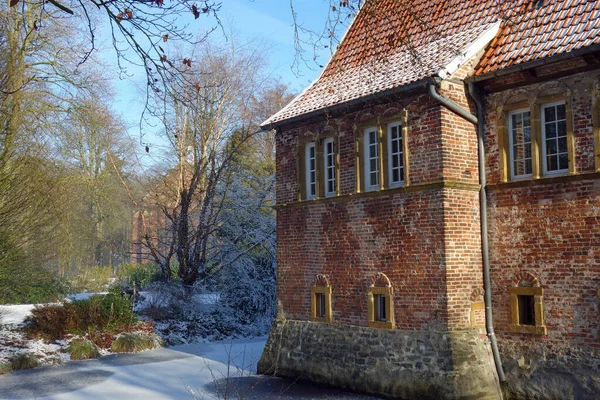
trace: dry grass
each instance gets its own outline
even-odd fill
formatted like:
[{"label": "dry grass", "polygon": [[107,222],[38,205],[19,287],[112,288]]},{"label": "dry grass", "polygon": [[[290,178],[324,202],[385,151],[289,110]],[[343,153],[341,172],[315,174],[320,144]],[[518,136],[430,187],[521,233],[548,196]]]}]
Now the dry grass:
[{"label": "dry grass", "polygon": [[162,341],[156,334],[136,333],[128,333],[120,336],[111,344],[111,351],[117,353],[132,353],[151,349],[162,346]]},{"label": "dry grass", "polygon": [[40,366],[40,363],[36,356],[32,353],[21,353],[14,356],[11,360],[10,366],[12,370],[22,370],[34,368]]},{"label": "dry grass", "polygon": [[66,349],[69,354],[72,360],[83,360],[92,358],[96,358],[100,356],[97,346],[93,343],[89,341],[85,340],[73,340]]}]

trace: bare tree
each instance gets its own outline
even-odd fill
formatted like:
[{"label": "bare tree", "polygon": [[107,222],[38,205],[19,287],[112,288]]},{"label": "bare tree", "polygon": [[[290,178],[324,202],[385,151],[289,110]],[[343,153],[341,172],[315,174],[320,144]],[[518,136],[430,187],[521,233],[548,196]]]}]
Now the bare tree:
[{"label": "bare tree", "polygon": [[236,48],[233,43],[228,47],[219,47],[210,43],[206,43],[194,51],[198,59],[192,61],[185,75],[186,85],[176,87],[177,97],[170,98],[168,112],[165,117],[165,134],[171,144],[174,166],[166,175],[161,186],[154,198],[166,220],[164,226],[156,233],[147,228],[144,244],[161,268],[166,279],[169,274],[172,262],[177,261],[178,276],[187,285],[207,278],[219,269],[211,252],[214,248],[215,233],[219,228],[221,215],[231,185],[235,184],[238,172],[234,167],[249,148],[258,131],[255,113],[252,108],[254,95],[265,82],[261,80],[260,71],[263,54],[260,49],[249,50]]}]

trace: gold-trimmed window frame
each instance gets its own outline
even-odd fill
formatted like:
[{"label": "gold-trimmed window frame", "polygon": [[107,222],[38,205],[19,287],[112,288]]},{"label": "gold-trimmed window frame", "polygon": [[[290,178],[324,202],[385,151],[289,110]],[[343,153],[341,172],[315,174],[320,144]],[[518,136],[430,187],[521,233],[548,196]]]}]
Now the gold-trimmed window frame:
[{"label": "gold-trimmed window frame", "polygon": [[[537,179],[556,176],[572,175],[577,173],[576,164],[575,144],[573,130],[572,94],[569,92],[557,95],[538,97],[529,101],[513,103],[502,106],[496,110],[499,154],[499,169],[501,182],[506,182],[518,180]],[[543,106],[564,101],[567,135],[568,167],[568,172],[554,173],[548,173],[544,174],[543,169],[544,162],[542,158],[544,144],[542,134],[542,118],[541,114]],[[509,114],[515,110],[529,109],[530,113],[532,157],[532,170],[531,177],[521,177],[511,178],[512,165],[509,133]],[[597,167],[600,160],[597,158]]]},{"label": "gold-trimmed window frame", "polygon": [[[297,145],[297,168],[296,166],[297,174],[298,201],[307,201],[340,196],[340,165],[339,138],[337,134],[328,131],[316,136],[298,140]],[[325,195],[325,166],[324,141],[328,139],[333,139],[335,172],[335,195]],[[311,198],[307,195],[306,156],[306,146],[314,141],[315,147],[316,177],[316,196]]]},{"label": "gold-trimmed window frame", "polygon": [[[362,193],[370,191],[383,190],[392,188],[409,186],[409,161],[408,132],[407,125],[408,115],[406,110],[405,110],[390,116],[376,118],[354,125],[355,139],[356,175],[356,193]],[[404,181],[402,185],[390,185],[389,178],[388,125],[399,122],[401,124],[402,140],[402,154],[404,166]],[[365,145],[364,141],[365,131],[370,128],[375,128],[378,136],[379,188],[367,190],[365,182]]]},{"label": "gold-trimmed window frame", "polygon": [[[543,294],[544,290],[540,287],[509,287],[510,305],[510,312],[511,322],[509,325],[509,331],[520,333],[538,335],[547,335],[547,329],[544,322]],[[518,296],[533,296],[534,300],[534,313],[535,325],[521,325],[519,319],[519,305]]]},{"label": "gold-trimmed window frame", "polygon": [[[393,294],[394,292],[393,287],[386,287],[372,286],[368,288],[368,326],[374,328],[392,329],[395,328],[395,323],[393,301]],[[375,319],[375,306],[376,308],[375,299],[376,295],[385,296],[386,302],[385,306],[387,319],[386,321],[380,321]]]},{"label": "gold-trimmed window frame", "polygon": [[[311,320],[314,322],[319,322],[332,323],[332,306],[331,302],[332,294],[332,289],[331,285],[327,286],[313,286],[311,290]],[[325,303],[325,317],[318,316],[318,308],[317,295],[322,295]]]}]

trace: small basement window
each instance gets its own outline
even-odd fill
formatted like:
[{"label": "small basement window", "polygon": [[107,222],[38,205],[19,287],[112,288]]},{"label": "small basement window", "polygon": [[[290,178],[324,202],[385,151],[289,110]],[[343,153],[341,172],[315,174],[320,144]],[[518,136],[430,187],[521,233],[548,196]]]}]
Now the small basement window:
[{"label": "small basement window", "polygon": [[315,306],[316,312],[316,317],[319,318],[325,318],[326,316],[326,305],[325,294],[323,293],[315,293],[315,298],[314,300],[316,304]]},{"label": "small basement window", "polygon": [[543,288],[539,287],[509,287],[511,315],[511,323],[509,326],[509,331],[528,334],[543,335],[547,335],[547,330],[544,324],[543,295]]},{"label": "small basement window", "polygon": [[319,322],[332,322],[332,314],[331,297],[332,289],[330,285],[325,286],[313,286],[311,292],[311,317],[312,321]]},{"label": "small basement window", "polygon": [[530,295],[517,295],[519,312],[519,325],[528,325],[535,326],[534,296]]},{"label": "small basement window", "polygon": [[386,287],[372,286],[368,288],[368,316],[369,320],[368,323],[369,327],[382,328],[394,328],[395,326],[393,310],[393,287]]},{"label": "small basement window", "polygon": [[375,311],[374,320],[377,321],[383,321],[383,322],[387,321],[386,302],[386,295],[376,295],[375,294],[374,299],[375,305],[374,303]]}]

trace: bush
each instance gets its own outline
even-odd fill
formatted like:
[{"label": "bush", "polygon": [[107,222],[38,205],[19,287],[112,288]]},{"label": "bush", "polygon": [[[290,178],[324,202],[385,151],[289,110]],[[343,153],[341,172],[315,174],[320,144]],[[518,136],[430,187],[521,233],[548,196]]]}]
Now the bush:
[{"label": "bush", "polygon": [[121,265],[121,271],[119,275],[120,280],[126,282],[130,285],[138,289],[142,289],[151,283],[158,280],[160,277],[160,271],[154,263],[134,264],[127,263]]},{"label": "bush", "polygon": [[76,308],[69,304],[63,305],[47,305],[35,307],[31,312],[31,315],[24,319],[28,324],[26,331],[29,336],[41,339],[45,341],[50,342],[63,338],[67,332],[77,328],[79,316]]},{"label": "bush", "polygon": [[12,370],[11,367],[11,363],[9,362],[5,363],[0,363],[0,375],[6,374]]},{"label": "bush", "polygon": [[33,353],[21,353],[11,358],[11,370],[23,370],[38,367],[40,363],[37,358]]},{"label": "bush", "polygon": [[112,343],[111,350],[116,353],[131,353],[151,349],[162,346],[162,342],[158,335],[141,333],[128,333],[120,336]]},{"label": "bush", "polygon": [[70,356],[72,360],[83,360],[92,358],[96,358],[100,356],[97,346],[93,343],[87,340],[73,340],[66,349]]},{"label": "bush", "polygon": [[130,330],[136,319],[133,314],[131,302],[128,297],[123,295],[118,287],[110,289],[109,294],[92,296],[88,299],[75,301],[61,305],[48,305],[34,308],[32,315],[24,320],[30,324],[26,329],[29,336],[43,339],[49,342],[64,338],[67,333],[74,334],[89,334],[92,341],[101,347],[105,344],[107,335]]}]

